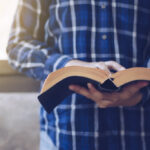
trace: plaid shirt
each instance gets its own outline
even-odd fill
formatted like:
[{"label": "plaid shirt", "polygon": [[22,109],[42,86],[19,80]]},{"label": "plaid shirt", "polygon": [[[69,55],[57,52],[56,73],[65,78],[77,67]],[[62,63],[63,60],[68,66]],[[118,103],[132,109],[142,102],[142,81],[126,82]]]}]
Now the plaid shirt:
[{"label": "plaid shirt", "polygon": [[[10,35],[7,49],[10,64],[15,68],[29,76],[37,79],[43,81],[49,73],[63,67],[69,60],[76,59],[90,62],[95,61],[105,61],[112,60],[116,61],[127,68],[137,66],[150,66],[150,33],[150,4],[149,0],[51,0],[51,5],[49,0],[19,0],[19,4]],[[57,106],[51,114],[47,114],[42,107],[41,112],[41,130],[45,131],[59,150],[145,150],[150,150],[150,96],[149,88],[144,88],[142,101],[137,105],[133,107],[120,107],[101,109],[96,106],[94,102],[80,95],[74,94],[65,99],[61,104]]]}]

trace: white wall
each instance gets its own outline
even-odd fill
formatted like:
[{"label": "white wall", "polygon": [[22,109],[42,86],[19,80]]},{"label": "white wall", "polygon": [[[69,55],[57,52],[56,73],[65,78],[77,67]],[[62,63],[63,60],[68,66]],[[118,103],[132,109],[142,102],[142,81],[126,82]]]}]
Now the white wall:
[{"label": "white wall", "polygon": [[0,93],[0,150],[38,150],[39,144],[39,109],[40,105],[37,99],[37,93]]}]

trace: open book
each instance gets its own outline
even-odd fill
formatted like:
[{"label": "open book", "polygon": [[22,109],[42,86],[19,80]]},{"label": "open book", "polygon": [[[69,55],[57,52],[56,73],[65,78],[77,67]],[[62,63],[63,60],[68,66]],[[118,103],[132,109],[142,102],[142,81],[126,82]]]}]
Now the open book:
[{"label": "open book", "polygon": [[40,94],[38,98],[40,102],[47,112],[50,113],[62,100],[74,92],[70,91],[72,90],[69,90],[68,86],[72,84],[81,85],[79,86],[87,87],[87,83],[92,83],[98,90],[107,92],[120,91],[118,90],[127,84],[128,84],[134,81],[141,80],[150,81],[150,69],[147,68],[137,67],[124,70],[111,74],[103,70],[95,68],[84,67],[78,66],[73,66],[69,67],[65,67],[54,72],[49,74],[49,75],[45,81],[42,89]]}]

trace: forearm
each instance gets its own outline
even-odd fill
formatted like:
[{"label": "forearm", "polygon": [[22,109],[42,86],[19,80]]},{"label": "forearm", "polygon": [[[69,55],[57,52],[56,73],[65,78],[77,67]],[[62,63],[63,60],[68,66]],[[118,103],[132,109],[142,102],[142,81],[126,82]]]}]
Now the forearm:
[{"label": "forearm", "polygon": [[64,55],[62,55],[53,49],[52,49],[49,47],[38,41],[31,42],[31,41],[26,42],[21,41],[21,42],[9,49],[9,46],[12,47],[12,44],[9,45],[8,48],[9,63],[16,69],[20,72],[21,72],[29,76],[39,80],[44,80],[49,73],[64,66],[66,62],[67,62],[72,59],[68,56]]}]

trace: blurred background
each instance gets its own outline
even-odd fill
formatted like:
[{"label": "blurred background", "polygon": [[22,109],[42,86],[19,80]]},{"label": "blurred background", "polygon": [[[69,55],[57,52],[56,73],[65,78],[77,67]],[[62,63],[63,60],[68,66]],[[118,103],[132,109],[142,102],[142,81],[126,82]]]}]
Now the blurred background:
[{"label": "blurred background", "polygon": [[0,150],[37,150],[39,146],[39,108],[40,106],[37,97],[39,90],[39,82],[32,79],[28,78],[21,74],[15,71],[8,65],[6,52],[6,48],[10,29],[16,8],[18,0],[0,0]]}]

